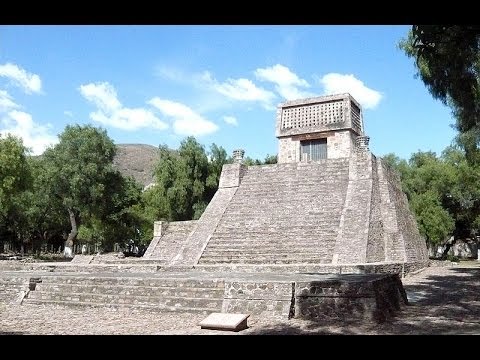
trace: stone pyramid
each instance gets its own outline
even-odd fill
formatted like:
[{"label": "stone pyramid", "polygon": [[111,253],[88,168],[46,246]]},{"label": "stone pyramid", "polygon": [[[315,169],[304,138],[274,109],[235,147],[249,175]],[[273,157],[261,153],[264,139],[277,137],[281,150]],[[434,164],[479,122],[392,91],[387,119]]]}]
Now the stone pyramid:
[{"label": "stone pyramid", "polygon": [[144,255],[145,259],[157,259],[168,266],[196,268],[219,267],[223,269],[270,271],[361,272],[407,272],[426,266],[428,258],[425,240],[419,234],[414,216],[410,210],[406,196],[402,191],[398,175],[368,149],[369,137],[364,134],[363,117],[360,104],[349,93],[284,102],[278,106],[276,133],[279,142],[278,163],[273,165],[249,166],[242,164],[243,151],[235,151],[236,161],[223,167],[218,190],[200,219],[196,221],[164,223],[156,221],[153,241]]}]

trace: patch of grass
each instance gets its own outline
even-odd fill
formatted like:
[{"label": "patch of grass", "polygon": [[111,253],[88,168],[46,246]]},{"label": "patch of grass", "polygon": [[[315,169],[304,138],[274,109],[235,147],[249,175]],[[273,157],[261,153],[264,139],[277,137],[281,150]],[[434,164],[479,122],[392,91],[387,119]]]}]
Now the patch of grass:
[{"label": "patch of grass", "polygon": [[42,253],[38,255],[33,255],[33,257],[35,260],[52,262],[57,261],[68,261],[71,259],[65,259],[65,257],[63,253]]},{"label": "patch of grass", "polygon": [[446,260],[453,262],[457,262],[458,263],[460,261],[459,257],[452,255],[447,255]]}]

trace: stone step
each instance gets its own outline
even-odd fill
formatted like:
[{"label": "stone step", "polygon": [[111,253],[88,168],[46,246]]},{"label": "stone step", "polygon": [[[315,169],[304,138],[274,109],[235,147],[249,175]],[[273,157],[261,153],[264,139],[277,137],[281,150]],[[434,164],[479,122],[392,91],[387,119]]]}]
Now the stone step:
[{"label": "stone step", "polygon": [[166,262],[160,259],[156,258],[154,259],[141,257],[129,259],[131,258],[127,257],[123,259],[115,259],[99,260],[95,260],[90,264],[127,264],[148,265],[161,265]]},{"label": "stone step", "polygon": [[207,247],[212,245],[227,246],[255,246],[253,247],[262,246],[269,246],[273,247],[282,245],[287,247],[294,246],[298,244],[307,245],[322,245],[331,241],[335,241],[337,235],[336,233],[325,235],[327,234],[298,234],[285,237],[283,234],[264,234],[263,240],[261,237],[254,237],[244,233],[236,233],[234,232],[230,235],[226,234],[222,234],[218,236],[215,233],[211,238]]},{"label": "stone step", "polygon": [[261,240],[270,241],[281,241],[281,239],[288,239],[294,237],[300,240],[314,240],[316,241],[324,238],[328,239],[337,235],[337,229],[306,229],[302,232],[284,231],[269,231],[267,227],[264,230],[248,229],[243,228],[242,231],[231,232],[228,230],[239,230],[234,228],[226,228],[216,231],[214,234],[215,238],[221,240],[227,240],[233,237],[244,238],[248,241],[263,241]]},{"label": "stone step", "polygon": [[[260,191],[256,194],[251,192],[237,192],[236,197],[230,202],[229,206],[241,206],[242,208],[250,203],[252,205],[251,201],[254,200],[256,205],[261,204],[265,206],[275,207],[280,203],[287,207],[301,209],[299,210],[306,209],[305,204],[309,204],[308,208],[313,207],[317,209],[325,209],[325,211],[336,208],[343,205],[343,196],[340,197],[341,193],[335,197],[328,197],[316,192],[312,191],[301,194],[293,190],[284,196],[280,194],[273,194],[270,196],[266,196],[265,191]],[[261,208],[251,207],[251,211],[260,211]],[[333,188],[328,191],[333,191]]]},{"label": "stone step", "polygon": [[231,231],[234,231],[233,234],[238,234],[243,237],[247,234],[252,237],[264,237],[270,235],[278,236],[284,233],[284,237],[297,236],[301,235],[302,233],[306,235],[314,235],[316,234],[325,235],[337,233],[336,228],[332,228],[333,226],[338,227],[339,221],[333,222],[329,225],[322,226],[310,225],[306,225],[301,228],[295,228],[291,229],[281,228],[277,230],[275,227],[275,222],[253,223],[251,225],[242,221],[233,224],[233,218],[231,223],[222,223],[221,228],[217,228],[216,234],[232,235]]},{"label": "stone step", "polygon": [[304,217],[299,225],[292,226],[292,221],[288,222],[287,220],[272,218],[265,215],[259,215],[256,217],[250,214],[245,216],[241,213],[229,213],[221,218],[221,227],[227,230],[240,228],[244,228],[250,232],[259,234],[267,232],[288,232],[292,233],[317,231],[320,230],[327,232],[334,230],[329,227],[339,224],[340,216],[336,216],[327,220],[319,220],[324,216],[312,216],[308,218]]},{"label": "stone step", "polygon": [[[300,176],[293,175],[289,180],[280,179],[278,176],[259,176],[243,178],[240,184],[243,188],[256,188],[265,187],[266,190],[273,190],[270,185],[280,186],[278,190],[281,191],[288,191],[288,186],[291,188],[295,187],[301,190],[307,188],[314,187],[314,185],[325,187],[330,187],[335,184],[340,184],[348,182],[348,173],[341,173],[339,174],[331,174],[330,178],[324,177]],[[281,174],[287,179],[289,175],[285,174]],[[281,187],[283,185],[286,187]]]},{"label": "stone step", "polygon": [[246,226],[253,227],[261,225],[269,227],[273,230],[278,228],[279,230],[300,231],[311,228],[324,228],[326,231],[333,224],[338,224],[340,218],[340,214],[333,213],[329,213],[327,217],[323,215],[315,214],[311,215],[305,214],[298,214],[298,218],[295,218],[295,224],[292,224],[292,219],[286,219],[275,216],[276,217],[270,216],[263,212],[256,216],[250,213],[234,212],[229,210],[222,218],[222,226],[228,228],[234,228],[240,226],[244,227]]},{"label": "stone step", "polygon": [[333,250],[334,246],[329,247],[318,247],[305,250],[305,249],[298,250],[293,247],[290,252],[284,249],[280,251],[265,249],[258,249],[258,251],[250,251],[247,249],[243,250],[228,250],[212,249],[208,251],[206,250],[204,251],[203,256],[219,257],[224,256],[230,256],[235,257],[244,256],[242,257],[271,258],[273,257],[278,258],[285,258],[294,256],[298,257],[313,256],[317,255],[324,256],[324,253],[329,252],[328,249]]},{"label": "stone step", "polygon": [[251,257],[242,259],[238,259],[234,258],[229,259],[224,257],[222,258],[212,258],[208,257],[204,258],[200,258],[199,264],[221,264],[225,263],[246,264],[316,264],[331,263],[331,255],[330,257],[320,258],[301,258],[279,259],[259,259]]},{"label": "stone step", "polygon": [[164,287],[189,288],[224,288],[224,284],[223,280],[205,280],[162,278],[148,278],[118,277],[98,277],[94,276],[90,277],[84,276],[46,276],[42,278],[42,284],[69,284],[92,285],[105,285],[116,286],[120,285],[129,286]]},{"label": "stone step", "polygon": [[244,226],[247,224],[250,226],[254,226],[260,224],[268,226],[274,222],[274,224],[270,225],[272,230],[277,229],[288,231],[296,231],[304,229],[305,227],[310,228],[314,227],[317,228],[326,227],[339,222],[340,218],[340,210],[336,213],[329,213],[328,217],[321,214],[298,214],[298,217],[295,217],[295,221],[281,217],[281,215],[275,215],[265,212],[261,212],[256,216],[250,213],[243,213],[229,208],[222,218],[222,226],[229,227]]},{"label": "stone step", "polygon": [[[255,218],[259,215],[268,219],[277,219],[286,223],[289,218],[285,218],[280,215],[275,213],[278,209],[287,209],[295,212],[295,217],[298,221],[307,222],[312,218],[315,218],[320,221],[329,221],[330,217],[340,216],[336,211],[342,211],[343,201],[329,208],[322,208],[318,209],[314,207],[316,204],[306,204],[305,202],[296,206],[286,206],[292,203],[288,201],[283,202],[277,198],[277,199],[268,200],[268,203],[263,203],[254,197],[251,199],[245,199],[243,203],[231,203],[227,211],[229,211],[223,216],[244,214],[243,215],[248,217]],[[256,208],[252,210],[252,202],[255,203]],[[325,215],[325,218],[318,218],[318,215]],[[247,209],[249,212],[244,213]],[[307,219],[303,219],[303,217],[307,217]],[[275,204],[270,203],[275,201]]]},{"label": "stone step", "polygon": [[269,180],[275,184],[295,184],[300,186],[304,184],[310,184],[316,182],[326,184],[347,181],[348,179],[348,172],[344,171],[341,169],[337,171],[331,171],[323,176],[320,174],[292,172],[282,173],[283,178],[279,178],[278,173],[262,174],[250,174],[242,179],[242,183],[255,184],[259,184],[263,180]]},{"label": "stone step", "polygon": [[261,248],[265,247],[275,249],[284,247],[287,248],[302,246],[310,247],[311,246],[324,246],[331,242],[335,242],[336,234],[333,234],[329,236],[323,236],[311,235],[308,237],[295,236],[284,238],[275,237],[272,239],[268,239],[254,238],[247,235],[244,237],[238,237],[233,235],[220,237],[215,236],[211,238],[206,248],[217,246],[221,248],[230,248],[228,247],[241,248],[248,247]]},{"label": "stone step", "polygon": [[301,263],[279,264],[237,264],[233,263],[231,264],[227,263],[219,264],[199,264],[195,265],[195,270],[198,271],[211,273],[214,272],[226,272],[230,271],[252,273],[289,273],[308,272],[322,274],[328,274],[341,273],[342,267],[333,265],[329,262],[319,264],[305,264]]},{"label": "stone step", "polygon": [[[311,264],[297,263],[283,264],[250,264],[240,263],[204,264],[199,264],[195,265],[195,270],[203,272],[226,272],[230,271],[250,273],[297,273],[301,272],[306,273],[331,274],[346,273],[363,273],[364,269],[358,269],[350,267],[343,267],[329,263],[331,262],[319,263]],[[168,266],[163,270],[168,271]]]},{"label": "stone step", "polygon": [[221,305],[217,309],[207,308],[202,308],[197,306],[191,307],[166,306],[161,304],[155,305],[146,305],[136,304],[132,305],[126,304],[112,304],[81,302],[64,301],[32,299],[27,298],[22,302],[26,304],[47,305],[53,305],[65,307],[97,307],[105,308],[103,307],[112,308],[133,308],[136,310],[140,310],[154,312],[174,312],[178,311],[185,312],[209,314],[215,310],[221,311]]},{"label": "stone step", "polygon": [[16,302],[24,293],[28,291],[29,287],[29,277],[5,277],[1,276],[0,279],[0,303],[7,303]]},{"label": "stone step", "polygon": [[29,277],[6,277],[0,276],[0,287],[5,287],[18,285],[22,285],[26,282],[27,284],[29,281]]},{"label": "stone step", "polygon": [[320,163],[313,164],[313,163],[308,164],[306,163],[298,163],[290,164],[294,166],[287,166],[287,164],[275,164],[277,165],[272,167],[254,166],[248,167],[247,175],[262,173],[278,173],[279,171],[286,172],[298,173],[307,172],[311,173],[315,170],[321,170],[320,175],[329,170],[341,167],[346,167],[348,164],[348,162],[331,162],[335,159],[328,159],[328,162]]},{"label": "stone step", "polygon": [[299,244],[293,245],[290,247],[276,247],[274,246],[264,247],[257,244],[249,246],[247,245],[243,247],[226,246],[216,246],[212,245],[207,247],[203,252],[204,256],[216,254],[229,255],[234,254],[243,254],[246,256],[258,256],[264,254],[274,256],[288,256],[293,253],[296,253],[302,256],[309,254],[321,253],[328,249],[334,249],[335,243],[327,244],[317,244],[309,246],[303,246]]},{"label": "stone step", "polygon": [[294,173],[286,173],[282,174],[283,178],[278,178],[278,173],[264,174],[259,173],[255,174],[250,173],[249,175],[243,177],[241,184],[261,184],[263,180],[269,180],[273,184],[297,184],[300,186],[304,184],[311,184],[316,182],[326,184],[338,182],[343,182],[348,180],[348,171],[338,170],[340,171],[331,171],[323,176],[319,176],[319,174],[305,173],[306,174]]},{"label": "stone step", "polygon": [[[329,249],[324,247],[322,248],[311,249],[311,251],[304,251],[300,252],[295,249],[289,252],[285,250],[280,252],[274,251],[263,250],[257,251],[239,251],[235,250],[231,251],[227,250],[223,251],[219,250],[204,251],[203,257],[217,258],[224,257],[229,257],[236,258],[241,257],[245,258],[252,257],[265,259],[274,258],[278,259],[285,258],[289,258],[293,257],[300,258],[316,256],[325,256],[325,253],[329,253],[332,251],[324,251]],[[334,249],[333,245],[330,250]]]},{"label": "stone step", "polygon": [[251,239],[252,240],[247,239],[232,237],[228,239],[220,239],[212,238],[205,250],[231,251],[235,252],[242,251],[246,251],[259,252],[264,251],[268,252],[289,253],[293,251],[302,252],[311,252],[311,251],[319,248],[323,248],[335,245],[336,236],[329,237],[323,237],[320,239],[305,239],[299,238],[296,242],[294,238],[269,240]]},{"label": "stone step", "polygon": [[140,295],[106,294],[76,293],[50,292],[38,291],[36,290],[29,292],[28,299],[45,300],[50,301],[52,300],[57,301],[90,303],[130,305],[149,305],[151,306],[160,305],[168,307],[184,307],[191,308],[198,307],[206,309],[216,309],[222,306],[223,298],[223,292],[221,298],[197,298],[170,296],[146,296]]},{"label": "stone step", "polygon": [[330,263],[332,256],[326,256],[324,257],[320,257],[310,258],[312,257],[300,258],[293,257],[289,258],[259,258],[255,257],[241,258],[231,258],[223,257],[213,258],[209,257],[201,258],[198,263],[201,264],[215,264],[230,263],[253,264],[315,264]]},{"label": "stone step", "polygon": [[103,294],[108,295],[133,295],[131,294],[146,296],[167,296],[203,298],[218,298],[223,296],[224,288],[204,288],[198,287],[192,288],[159,286],[157,287],[118,285],[114,286],[106,285],[65,284],[51,283],[37,283],[35,291],[50,292],[75,293]]},{"label": "stone step", "polygon": [[241,184],[243,183],[252,184],[258,184],[262,182],[262,180],[269,180],[269,183],[278,184],[296,184],[301,185],[316,182],[328,184],[335,182],[342,182],[348,180],[348,172],[341,169],[328,171],[328,174],[321,174],[309,172],[290,172],[282,173],[282,177],[278,177],[278,173],[268,173],[264,174],[260,173],[251,173],[243,177]]},{"label": "stone step", "polygon": [[215,238],[219,240],[227,240],[233,238],[240,239],[244,239],[248,242],[253,241],[267,241],[278,242],[285,241],[289,239],[308,240],[319,241],[324,238],[329,239],[337,236],[337,228],[335,228],[327,230],[323,228],[313,229],[306,229],[302,232],[270,231],[265,227],[263,233],[258,226],[254,229],[239,226],[238,228],[226,228],[219,229],[214,234]]},{"label": "stone step", "polygon": [[134,263],[110,264],[101,263],[91,264],[76,264],[68,262],[56,262],[48,263],[41,262],[37,263],[31,263],[21,264],[21,266],[15,270],[27,271],[52,272],[58,272],[79,273],[77,272],[86,273],[115,272],[116,273],[152,273],[156,272],[161,263],[144,263],[138,262]]},{"label": "stone step", "polygon": [[[326,207],[334,207],[338,201],[335,200],[340,195],[335,195],[335,197],[326,195],[317,188],[308,189],[311,191],[296,191],[292,188],[287,192],[269,192],[261,188],[257,190],[249,189],[246,188],[238,191],[237,196],[241,196],[234,199],[231,204],[241,203],[251,199],[263,200],[264,201],[279,200],[287,202],[292,206],[296,205],[300,205],[302,201],[304,202],[313,203],[312,195],[320,200],[321,199],[329,201],[321,204]],[[338,187],[333,187],[328,189],[324,189],[324,191],[330,191],[331,194],[333,190],[338,190]]]},{"label": "stone step", "polygon": [[280,167],[269,169],[254,168],[250,169],[246,173],[243,177],[269,176],[270,175],[274,176],[280,172],[291,175],[303,176],[314,175],[318,177],[324,177],[333,173],[349,171],[347,164],[326,164],[318,167],[303,167],[290,168]]}]

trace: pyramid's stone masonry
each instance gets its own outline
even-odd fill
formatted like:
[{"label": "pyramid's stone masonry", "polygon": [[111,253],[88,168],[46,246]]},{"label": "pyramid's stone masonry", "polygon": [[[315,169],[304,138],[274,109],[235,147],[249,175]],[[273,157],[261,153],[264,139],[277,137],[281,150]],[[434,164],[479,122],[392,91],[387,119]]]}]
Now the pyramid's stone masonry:
[{"label": "pyramid's stone masonry", "polygon": [[377,269],[390,271],[388,265],[397,270],[399,264],[411,270],[425,266],[428,260],[426,245],[418,231],[415,219],[409,208],[406,196],[402,191],[398,175],[368,149],[369,138],[365,136],[361,107],[348,93],[286,102],[278,106],[276,135],[279,140],[278,165],[246,166],[240,162],[244,152],[236,151],[236,163],[224,165],[218,190],[199,221],[163,223],[155,223],[155,236],[144,258],[161,259],[169,266],[205,267],[214,266],[233,267],[238,270],[242,266],[259,269],[277,266],[276,270],[297,268],[330,269],[334,266],[363,265],[375,265]]}]

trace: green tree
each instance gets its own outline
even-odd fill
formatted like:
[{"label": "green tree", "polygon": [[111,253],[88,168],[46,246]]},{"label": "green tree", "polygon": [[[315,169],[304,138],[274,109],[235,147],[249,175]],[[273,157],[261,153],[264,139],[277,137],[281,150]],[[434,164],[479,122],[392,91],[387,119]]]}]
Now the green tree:
[{"label": "green tree", "polygon": [[480,214],[480,164],[467,161],[466,152],[458,147],[446,147],[442,154],[442,158],[450,176],[450,181],[444,190],[445,194],[442,200],[443,205],[452,215],[455,220],[455,236],[463,238],[473,236],[480,234],[478,221]]},{"label": "green tree", "polygon": [[423,193],[416,193],[412,197],[410,202],[413,212],[415,213],[418,226],[420,232],[425,238],[428,245],[434,245],[441,244],[444,242],[448,235],[450,235],[454,228],[454,220],[447,210],[443,208],[438,195],[435,191],[427,191]]},{"label": "green tree", "polygon": [[245,164],[247,166],[251,166],[262,165],[262,161],[258,159],[254,159],[248,156],[243,159],[243,164]]},{"label": "green tree", "polygon": [[159,159],[155,169],[156,185],[145,191],[142,197],[144,211],[148,213],[143,218],[159,219],[171,221],[198,219],[202,214],[217,190],[220,176],[223,165],[231,160],[227,155],[225,149],[212,143],[208,155],[203,146],[193,137],[187,137],[182,141],[178,150],[173,150],[164,145],[160,146]]},{"label": "green tree", "polygon": [[402,160],[392,154],[385,155],[384,160],[398,170],[400,174],[403,188],[407,195],[410,205],[416,216],[419,229],[429,245],[443,242],[448,235],[453,235],[457,238],[465,238],[479,234],[480,216],[480,189],[478,185],[480,181],[480,165],[468,163],[465,151],[461,146],[448,146],[438,158],[434,152],[419,152],[412,154],[409,161]]},{"label": "green tree", "polygon": [[277,155],[270,155],[268,153],[263,161],[259,159],[254,159],[248,156],[243,159],[243,164],[244,164],[248,166],[265,165],[270,164],[275,164],[278,162]]},{"label": "green tree", "polygon": [[106,174],[105,184],[106,185],[104,194],[99,202],[98,209],[94,212],[89,212],[82,220],[82,224],[79,228],[79,239],[98,244],[105,250],[113,250],[113,243],[125,244],[130,239],[136,239],[137,235],[137,230],[140,226],[134,206],[138,204],[140,200],[142,190],[140,185],[136,183],[134,179],[130,177],[124,177],[117,171],[111,171]]},{"label": "green tree", "polygon": [[20,230],[23,223],[23,218],[21,209],[17,200],[20,195],[31,187],[32,183],[31,171],[27,159],[27,149],[25,148],[21,139],[7,134],[5,137],[0,136],[0,240],[7,240],[15,242],[21,237]]},{"label": "green tree", "polygon": [[458,140],[466,150],[469,161],[480,162],[480,156],[478,146],[480,142],[480,26],[476,25],[413,25],[406,38],[402,39],[399,45],[406,55],[415,59],[417,74],[422,80],[433,97],[442,101],[445,105],[450,106],[456,119],[456,128],[460,132]]},{"label": "green tree", "polygon": [[[144,219],[173,221],[199,219],[213,197],[218,188],[221,172],[224,165],[233,161],[227,154],[224,148],[215,144],[210,145],[210,151],[207,153],[202,145],[193,137],[187,137],[182,141],[178,150],[173,150],[164,145],[160,146],[159,159],[155,168],[156,185],[142,193],[142,204],[136,207],[136,211],[140,218]],[[248,158],[244,159],[244,164],[250,165],[272,164],[277,162],[277,155],[267,155],[264,162]]]},{"label": "green tree", "polygon": [[51,197],[60,201],[69,220],[71,229],[64,246],[71,251],[78,232],[78,228],[82,219],[95,215],[104,208],[106,198],[108,194],[110,175],[113,170],[112,163],[116,148],[113,142],[107,135],[106,131],[90,126],[68,125],[59,137],[59,143],[52,148],[46,150],[44,154],[46,177],[49,185],[48,192]]},{"label": "green tree", "polygon": [[22,234],[23,242],[29,244],[34,251],[38,252],[43,244],[49,244],[54,245],[56,249],[63,244],[64,229],[68,226],[62,205],[58,198],[49,196],[50,185],[47,178],[45,168],[45,160],[41,157],[31,157],[28,159],[33,179],[33,186],[28,190],[20,194],[16,197],[17,213],[15,217],[19,223],[18,227]]},{"label": "green tree", "polygon": [[220,147],[213,143],[210,148],[208,168],[208,174],[206,182],[206,194],[205,199],[208,204],[213,197],[218,188],[221,172],[224,164],[228,163],[232,161],[228,156],[226,150],[220,146]]},{"label": "green tree", "polygon": [[402,184],[409,199],[412,209],[416,216],[417,221],[421,234],[425,236],[428,245],[438,244],[443,242],[446,238],[454,229],[454,220],[451,214],[443,205],[444,199],[448,196],[448,192],[455,181],[455,175],[452,171],[442,160],[437,157],[435,153],[430,151],[424,152],[420,151],[411,155],[409,162],[410,169],[406,172],[406,176],[402,180]]},{"label": "green tree", "polygon": [[208,204],[205,199],[206,186],[206,182],[208,175],[208,159],[203,146],[196,141],[194,137],[188,137],[182,141],[178,151],[169,150],[166,146],[160,146],[160,158],[155,170],[156,180],[156,185],[152,190],[157,193],[151,196],[159,201],[157,207],[161,219],[165,219],[170,221],[198,219],[201,215]]},{"label": "green tree", "polygon": [[27,160],[26,153],[27,149],[24,147],[21,139],[8,134],[5,138],[0,136],[0,214],[5,214],[12,205],[12,200],[14,195],[23,192],[31,186],[31,175]]},{"label": "green tree", "polygon": [[278,158],[277,155],[271,155],[267,154],[264,160],[263,164],[276,164],[278,162]]}]

